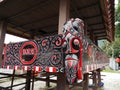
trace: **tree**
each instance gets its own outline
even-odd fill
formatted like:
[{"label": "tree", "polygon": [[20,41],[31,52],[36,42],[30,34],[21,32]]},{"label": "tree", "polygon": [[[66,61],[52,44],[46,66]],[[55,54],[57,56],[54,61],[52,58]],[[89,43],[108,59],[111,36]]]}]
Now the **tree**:
[{"label": "tree", "polygon": [[115,38],[115,41],[111,43],[107,41],[104,41],[104,45],[101,47],[104,52],[110,57],[118,58],[117,57],[119,56],[120,52],[120,38]]},{"label": "tree", "polygon": [[120,38],[120,23],[117,23],[115,26],[115,38]]},{"label": "tree", "polygon": [[114,53],[114,57],[119,57],[120,51],[120,38],[115,38],[115,40],[113,44]]},{"label": "tree", "polygon": [[120,22],[120,0],[118,0],[118,4],[116,8],[115,9],[115,21],[116,21]]},{"label": "tree", "polygon": [[118,0],[118,4],[116,8],[115,9],[115,23],[116,21],[115,30],[115,38],[120,38],[120,0]]},{"label": "tree", "polygon": [[102,42],[104,42],[104,43],[101,48],[102,48],[102,49],[110,58],[112,55],[112,48],[111,50],[112,44],[106,40]]}]

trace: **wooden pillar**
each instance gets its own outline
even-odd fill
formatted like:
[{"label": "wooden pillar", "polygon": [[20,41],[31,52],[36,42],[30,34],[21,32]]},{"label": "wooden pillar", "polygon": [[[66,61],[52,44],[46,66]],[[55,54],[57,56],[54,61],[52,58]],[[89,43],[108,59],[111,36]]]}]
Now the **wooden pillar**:
[{"label": "wooden pillar", "polygon": [[35,71],[32,71],[32,89],[30,90],[34,90],[34,86],[35,76],[34,75],[36,74]]},{"label": "wooden pillar", "polygon": [[49,87],[50,87],[50,83],[49,79],[50,81],[50,76],[49,75],[47,76],[46,77],[47,82],[46,80],[46,86]]},{"label": "wooden pillar", "polygon": [[69,19],[69,15],[70,5],[70,0],[60,0],[59,13],[59,21],[58,30],[58,34],[62,34],[62,28],[65,22]]},{"label": "wooden pillar", "polygon": [[93,31],[90,31],[90,38],[94,43],[94,36]]},{"label": "wooden pillar", "polygon": [[[70,2],[70,0],[60,0],[59,7],[59,21],[58,30],[58,34],[62,34],[62,29],[64,24],[69,18]],[[65,73],[58,73],[57,78],[57,90],[66,90],[66,78]]]},{"label": "wooden pillar", "polygon": [[92,77],[93,80],[93,90],[97,90],[97,76],[96,71],[94,71],[92,72],[93,78]]},{"label": "wooden pillar", "polygon": [[99,69],[97,70],[98,78],[98,85],[100,88],[101,84],[101,70]]},{"label": "wooden pillar", "polygon": [[30,90],[30,85],[31,87],[30,83],[31,85],[31,70],[29,70],[28,72],[27,70],[26,81],[26,85],[25,90]]},{"label": "wooden pillar", "polygon": [[15,76],[14,77],[15,73],[15,68],[13,71],[11,83],[11,90],[12,90],[13,85],[14,83],[13,84],[14,80]]},{"label": "wooden pillar", "polygon": [[66,81],[65,73],[58,73],[57,78],[57,90],[67,90]]},{"label": "wooden pillar", "polygon": [[87,36],[88,31],[87,30],[88,26],[86,22],[84,22],[84,36]]},{"label": "wooden pillar", "polygon": [[89,77],[89,74],[87,73],[84,74],[84,79],[83,80],[84,82],[83,86],[83,90],[88,90]]},{"label": "wooden pillar", "polygon": [[2,58],[3,51],[4,43],[5,35],[7,28],[7,23],[4,21],[0,21],[0,66],[2,66],[2,61],[3,63]]},{"label": "wooden pillar", "polygon": [[98,47],[98,42],[96,37],[95,39],[95,43]]}]

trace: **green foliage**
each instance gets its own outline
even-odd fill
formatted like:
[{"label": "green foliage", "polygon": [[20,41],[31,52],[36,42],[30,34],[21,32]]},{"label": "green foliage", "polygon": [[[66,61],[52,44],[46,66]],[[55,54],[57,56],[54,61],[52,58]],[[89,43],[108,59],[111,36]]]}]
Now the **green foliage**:
[{"label": "green foliage", "polygon": [[115,30],[115,40],[113,44],[114,53],[114,57],[118,57],[120,53],[120,0],[118,0],[118,5],[116,9],[115,10],[115,15],[116,15],[115,19],[118,23],[117,25],[116,23]]},{"label": "green foliage", "polygon": [[114,57],[119,57],[120,51],[120,38],[115,38],[115,40],[113,44],[114,53]]},{"label": "green foliage", "polygon": [[101,47],[104,52],[110,57],[112,56],[112,48],[111,50],[112,44],[110,42],[106,41],[104,41],[104,43],[102,47]]},{"label": "green foliage", "polygon": [[115,58],[119,56],[120,52],[120,38],[115,38],[115,41],[111,43],[107,41],[104,41],[104,45],[102,47],[103,51],[110,57],[115,57]]},{"label": "green foliage", "polygon": [[117,22],[115,26],[115,38],[120,38],[120,0],[118,0],[118,4],[116,8],[115,9],[115,21]]},{"label": "green foliage", "polygon": [[118,23],[117,25],[116,23],[115,30],[115,36],[116,38],[120,38],[120,23]]},{"label": "green foliage", "polygon": [[120,0],[118,0],[118,4],[115,10],[115,21],[119,21],[120,23]]}]

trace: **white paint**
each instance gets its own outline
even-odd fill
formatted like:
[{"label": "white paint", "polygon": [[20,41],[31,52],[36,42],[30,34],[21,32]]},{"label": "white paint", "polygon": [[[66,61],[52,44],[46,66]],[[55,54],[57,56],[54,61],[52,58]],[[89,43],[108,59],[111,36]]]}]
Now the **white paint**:
[{"label": "white paint", "polygon": [[53,67],[49,67],[49,72],[53,72]]}]

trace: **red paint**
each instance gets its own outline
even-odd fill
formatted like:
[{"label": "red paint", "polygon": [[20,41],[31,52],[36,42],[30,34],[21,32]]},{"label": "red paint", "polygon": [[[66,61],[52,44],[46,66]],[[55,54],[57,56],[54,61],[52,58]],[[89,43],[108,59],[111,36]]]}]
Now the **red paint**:
[{"label": "red paint", "polygon": [[[31,41],[29,42],[25,42],[20,49],[20,61],[24,64],[31,64],[36,60],[38,51],[37,45],[33,42]],[[24,60],[22,56],[24,55],[34,55],[32,59],[28,61]],[[26,45],[30,45],[34,47],[32,48],[28,49],[30,48],[27,49],[24,49],[24,47],[28,46]]]},{"label": "red paint", "polygon": [[83,79],[82,66],[82,58],[83,50],[82,41],[80,39],[80,54],[79,52],[80,56],[80,57],[78,65],[78,79]]},{"label": "red paint", "polygon": [[46,67],[46,72],[57,72],[57,71],[56,67]]},{"label": "red paint", "polygon": [[77,60],[71,57],[66,59],[67,60]]},{"label": "red paint", "polygon": [[62,38],[61,40],[60,36],[56,42],[56,45],[59,46],[62,44]]},{"label": "red paint", "polygon": [[88,54],[91,58],[92,54],[92,48],[89,44],[88,49]]},{"label": "red paint", "polygon": [[34,71],[40,72],[42,69],[40,66],[34,66]]},{"label": "red paint", "polygon": [[119,63],[120,63],[120,58],[116,58],[116,62]]},{"label": "red paint", "polygon": [[[72,45],[73,42],[77,40],[78,40],[80,44],[80,39],[77,37],[76,37],[72,39],[70,43],[70,49],[71,53],[77,53],[79,50],[80,49],[76,50],[74,49]],[[80,45],[79,44],[79,46],[80,46]]]},{"label": "red paint", "polygon": [[30,67],[28,66],[23,66],[22,69],[25,70],[25,71],[30,69]]},{"label": "red paint", "polygon": [[2,67],[4,67],[6,58],[6,51],[7,45],[4,45],[4,50],[3,48],[4,54],[4,59],[2,63]]},{"label": "red paint", "polygon": [[53,72],[57,72],[57,70],[54,66],[53,68]]},{"label": "red paint", "polygon": [[49,41],[47,40],[43,40],[42,42],[42,46],[46,46],[47,42]]}]

